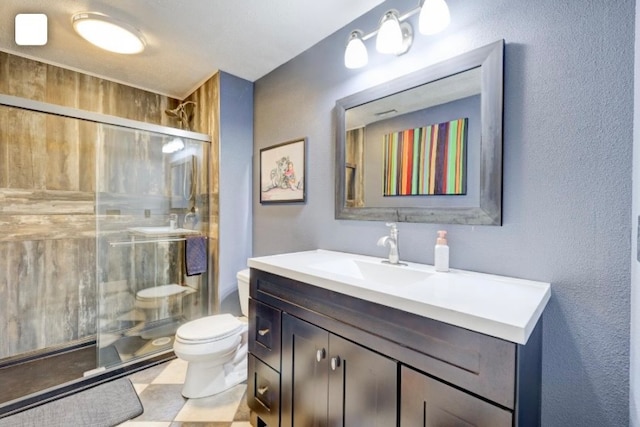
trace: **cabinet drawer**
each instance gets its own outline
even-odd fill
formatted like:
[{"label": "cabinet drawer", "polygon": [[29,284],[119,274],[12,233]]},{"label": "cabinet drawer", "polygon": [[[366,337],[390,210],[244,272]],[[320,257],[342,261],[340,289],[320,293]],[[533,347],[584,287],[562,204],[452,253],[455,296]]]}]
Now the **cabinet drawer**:
[{"label": "cabinet drawer", "polygon": [[280,409],[280,374],[249,353],[248,358],[247,403],[250,409],[269,427],[275,427],[279,426]]},{"label": "cabinet drawer", "polygon": [[249,299],[249,351],[257,357],[277,371],[280,371],[281,331],[281,311],[254,299]]},{"label": "cabinet drawer", "polygon": [[401,369],[400,406],[400,426],[466,426],[489,427],[512,427],[512,417],[511,412],[489,403],[407,367],[403,365]]}]

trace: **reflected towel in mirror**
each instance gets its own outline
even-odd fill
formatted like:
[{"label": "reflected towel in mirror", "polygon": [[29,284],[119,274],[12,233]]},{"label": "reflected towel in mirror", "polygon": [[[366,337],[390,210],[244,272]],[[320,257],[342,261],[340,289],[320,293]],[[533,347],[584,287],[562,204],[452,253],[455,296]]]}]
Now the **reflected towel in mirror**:
[{"label": "reflected towel in mirror", "polygon": [[206,237],[202,236],[187,236],[185,243],[185,258],[186,272],[187,276],[197,275],[206,272],[207,266],[207,254]]}]

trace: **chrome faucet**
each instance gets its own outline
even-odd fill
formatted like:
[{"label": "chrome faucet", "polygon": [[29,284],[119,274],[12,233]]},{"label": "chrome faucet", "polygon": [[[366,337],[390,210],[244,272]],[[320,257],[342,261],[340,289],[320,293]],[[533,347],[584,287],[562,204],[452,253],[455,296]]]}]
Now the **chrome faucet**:
[{"label": "chrome faucet", "polygon": [[390,227],[389,236],[384,236],[379,239],[377,243],[378,246],[388,246],[389,250],[388,261],[382,261],[387,262],[390,264],[397,265],[403,264],[399,260],[398,237],[398,232],[397,227],[395,223],[386,223],[386,226]]},{"label": "chrome faucet", "polygon": [[187,228],[187,226],[191,229],[196,229],[196,224],[198,223],[199,219],[198,209],[194,207],[192,207],[192,209],[187,212],[184,217],[183,222],[183,227]]}]

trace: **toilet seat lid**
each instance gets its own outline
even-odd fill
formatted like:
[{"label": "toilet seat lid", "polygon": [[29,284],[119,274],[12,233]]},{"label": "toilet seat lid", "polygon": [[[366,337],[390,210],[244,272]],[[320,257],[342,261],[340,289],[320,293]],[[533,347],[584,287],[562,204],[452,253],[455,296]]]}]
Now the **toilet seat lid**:
[{"label": "toilet seat lid", "polygon": [[156,286],[144,289],[137,292],[136,295],[138,298],[147,299],[154,299],[163,298],[179,294],[185,291],[186,289],[185,287],[175,284],[171,284],[167,285]]},{"label": "toilet seat lid", "polygon": [[220,315],[208,316],[188,322],[178,328],[175,335],[182,341],[191,341],[195,342],[212,341],[220,340],[239,333],[244,325],[237,318],[230,314],[222,314]]}]

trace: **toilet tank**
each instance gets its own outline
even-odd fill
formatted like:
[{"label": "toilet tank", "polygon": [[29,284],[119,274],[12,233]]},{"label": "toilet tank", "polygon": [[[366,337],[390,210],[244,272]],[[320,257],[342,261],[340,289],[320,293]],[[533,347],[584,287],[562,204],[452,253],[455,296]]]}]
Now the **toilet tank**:
[{"label": "toilet tank", "polygon": [[238,291],[241,309],[243,316],[248,317],[249,288],[250,273],[250,269],[245,269],[237,272],[237,277]]}]

